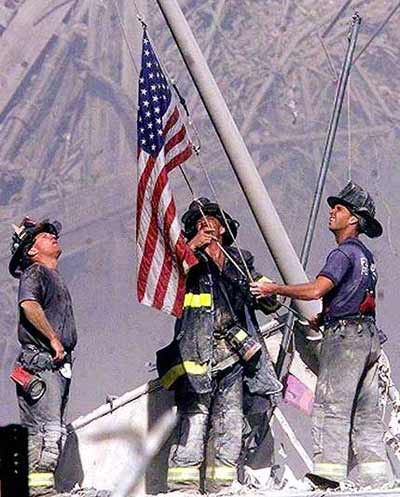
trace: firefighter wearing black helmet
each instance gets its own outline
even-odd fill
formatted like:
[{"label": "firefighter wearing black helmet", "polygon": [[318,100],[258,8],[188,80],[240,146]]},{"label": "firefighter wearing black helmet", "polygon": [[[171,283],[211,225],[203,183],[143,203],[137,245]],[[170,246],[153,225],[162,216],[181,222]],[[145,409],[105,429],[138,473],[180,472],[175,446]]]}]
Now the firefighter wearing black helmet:
[{"label": "firefighter wearing black helmet", "polygon": [[[245,264],[254,278],[262,276],[255,272],[252,253],[243,250],[244,263],[237,248],[231,246],[237,234],[239,223],[217,205],[204,197],[192,202],[182,219],[184,230],[189,246],[197,258],[187,274],[183,316],[176,321],[174,341],[157,354],[157,362],[161,383],[167,388],[174,389],[179,415],[178,437],[170,452],[168,478],[169,490],[194,490],[217,491],[236,480],[243,439],[244,407],[248,413],[254,405],[250,399],[264,400],[262,416],[254,416],[258,421],[250,429],[263,429],[269,396],[280,392],[282,387],[275,374],[270,358],[260,335],[255,315],[256,300],[250,295]],[[274,312],[279,306],[274,299],[266,312]],[[210,444],[210,432],[214,437]],[[201,481],[203,470],[205,479]]]},{"label": "firefighter wearing black helmet", "polygon": [[10,274],[19,280],[18,301],[19,309],[18,338],[21,344],[21,351],[17,359],[17,363],[11,377],[17,384],[17,392],[21,421],[29,430],[29,481],[30,495],[46,496],[55,494],[54,475],[65,435],[64,414],[68,398],[71,375],[71,355],[77,340],[76,330],[70,294],[57,268],[61,247],[58,240],[61,224],[45,220],[37,224],[26,217],[20,226],[15,226],[11,250],[12,256],[9,266]]},{"label": "firefighter wearing black helmet", "polygon": [[377,277],[373,255],[359,238],[362,233],[371,238],[382,236],[382,227],[375,217],[375,205],[369,193],[359,186],[351,182],[336,196],[327,198],[330,208],[329,229],[335,236],[338,246],[329,253],[325,264],[314,282],[298,285],[284,285],[262,282],[252,284],[252,291],[255,296],[280,295],[302,300],[323,299],[323,310],[319,318],[319,323],[325,326],[320,358],[320,371],[317,384],[313,416],[314,473],[308,476],[315,482],[324,486],[334,486],[346,479],[351,468],[349,461],[349,448],[352,448],[358,472],[358,482],[364,486],[374,485],[378,486],[387,481],[388,475],[383,435],[384,431],[379,408],[378,375],[378,361],[381,351],[379,333],[375,324],[375,290]]}]

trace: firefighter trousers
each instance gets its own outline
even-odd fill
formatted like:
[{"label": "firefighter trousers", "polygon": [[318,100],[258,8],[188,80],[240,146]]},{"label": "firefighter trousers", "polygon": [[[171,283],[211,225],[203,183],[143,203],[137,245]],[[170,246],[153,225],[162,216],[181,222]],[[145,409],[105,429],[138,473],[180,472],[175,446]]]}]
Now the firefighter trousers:
[{"label": "firefighter trousers", "polygon": [[[364,319],[357,321],[338,321],[326,328],[320,356],[320,371],[317,383],[313,417],[314,473],[338,481],[346,480],[354,462],[358,472],[358,483],[362,485],[379,485],[387,481],[388,477],[385,447],[383,439],[384,431],[379,404],[378,373],[378,360],[381,349],[375,323],[371,320]],[[354,460],[349,462],[349,456],[352,452]]]},{"label": "firefighter trousers", "polygon": [[37,374],[46,382],[46,391],[42,398],[34,402],[17,386],[17,392],[21,423],[28,428],[29,438],[28,446],[29,472],[29,487],[31,496],[45,496],[55,494],[54,474],[66,435],[64,417],[69,391],[70,379],[65,378],[59,371],[44,370]]},{"label": "firefighter trousers", "polygon": [[209,394],[197,394],[177,390],[176,396],[179,418],[176,443],[172,446],[169,459],[168,480],[168,490],[204,490],[208,492],[215,492],[230,485],[237,477],[237,465],[241,449],[242,439],[243,405],[243,373],[241,367],[235,367],[219,372],[213,379],[213,392]]}]

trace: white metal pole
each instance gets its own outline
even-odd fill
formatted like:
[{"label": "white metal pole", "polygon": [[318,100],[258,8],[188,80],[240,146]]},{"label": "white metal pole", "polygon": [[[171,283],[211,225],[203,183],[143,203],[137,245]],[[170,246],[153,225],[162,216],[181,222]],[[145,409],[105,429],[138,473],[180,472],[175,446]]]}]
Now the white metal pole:
[{"label": "white metal pole", "polygon": [[[232,166],[262,234],[283,279],[288,284],[303,283],[309,281],[274,206],[247,148],[203,55],[186,20],[177,0],[157,0],[161,10],[173,35],[184,60]],[[315,316],[320,310],[320,302],[312,301],[297,301],[296,304],[301,313],[307,318]]]}]

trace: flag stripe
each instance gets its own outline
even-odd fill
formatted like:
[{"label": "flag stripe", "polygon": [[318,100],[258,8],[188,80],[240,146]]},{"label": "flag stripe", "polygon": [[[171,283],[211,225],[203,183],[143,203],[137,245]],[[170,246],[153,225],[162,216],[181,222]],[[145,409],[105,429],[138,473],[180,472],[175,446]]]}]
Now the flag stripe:
[{"label": "flag stripe", "polygon": [[143,35],[142,64],[139,81],[138,142],[138,179],[136,207],[137,275],[137,291],[139,302],[178,316],[181,314],[185,289],[185,270],[197,261],[196,256],[188,248],[182,234],[176,210],[176,206],[169,183],[169,173],[182,164],[192,155],[192,146],[181,116],[180,110],[145,31]]},{"label": "flag stripe", "polygon": [[[172,261],[172,255],[170,250],[165,250],[164,256],[164,260],[162,266],[156,289],[154,301],[154,306],[161,309],[168,287],[169,281],[171,276],[173,259]],[[167,248],[170,242],[169,235],[170,237],[169,231],[171,227],[173,220],[176,215],[176,211],[173,199],[172,198],[170,204],[167,209],[165,217],[163,236]]]},{"label": "flag stripe", "polygon": [[175,106],[171,114],[168,118],[167,122],[163,131],[164,135],[167,135],[169,132],[178,121],[179,119],[179,111],[177,107]]},{"label": "flag stripe", "polygon": [[140,287],[140,298],[144,293],[147,283],[147,278],[149,274],[151,262],[154,256],[159,233],[159,229],[162,229],[157,222],[159,210],[159,205],[161,197],[168,182],[168,164],[161,171],[156,181],[151,201],[151,216],[143,252],[142,263],[139,268],[139,279],[141,283]]},{"label": "flag stripe", "polygon": [[138,234],[140,226],[141,215],[142,211],[145,194],[148,182],[153,169],[155,163],[155,159],[151,155],[147,161],[146,160],[146,165],[143,172],[140,177],[138,182],[137,201],[137,213],[136,217],[137,221],[136,229]]},{"label": "flag stripe", "polygon": [[[156,161],[154,157],[150,155],[148,160],[140,176],[138,186],[138,193],[137,204],[138,208],[137,213],[137,219],[140,219],[143,203],[145,191],[147,187],[149,180],[154,168]],[[162,134],[167,135],[177,122],[179,117],[179,112],[177,107],[175,106],[173,110],[168,119],[164,129]],[[138,160],[140,156],[140,152],[138,153]]]},{"label": "flag stripe", "polygon": [[[138,186],[137,205],[137,226],[141,225],[140,224],[140,219],[143,207],[145,192],[148,186],[151,175],[154,174],[155,162],[154,158],[150,156],[142,173],[140,177]],[[165,148],[166,150],[165,155],[173,148],[183,141],[186,136],[186,131],[184,127],[182,127],[179,132],[175,135],[166,143]],[[168,171],[168,172],[178,165],[179,165],[179,161],[184,162],[189,156],[184,155],[182,159],[179,156],[176,163],[172,163],[172,167]],[[173,121],[177,122],[175,118],[168,121],[167,126],[169,125],[173,126]],[[191,149],[191,143],[187,146]]]},{"label": "flag stripe", "polygon": [[181,142],[182,142],[186,135],[186,130],[184,126],[182,126],[178,133],[177,133],[166,143],[165,148],[165,154],[167,155],[170,150],[172,149]]},{"label": "flag stripe", "polygon": [[188,159],[189,159],[192,154],[192,147],[190,143],[182,152],[181,152],[171,160],[168,163],[166,167],[167,167],[168,173],[170,172],[178,166],[181,165],[182,162],[187,160]]},{"label": "flag stripe", "polygon": [[160,199],[163,192],[168,182],[168,172],[183,162],[181,160],[187,160],[190,156],[192,152],[191,146],[188,145],[184,151],[164,166],[156,180],[156,185],[154,188],[151,203],[151,219],[147,230],[147,234],[143,252],[142,263],[139,267],[139,272],[140,288],[139,298],[143,297],[147,281],[147,275],[149,275],[151,259],[153,258],[159,233],[157,229],[157,221]]}]

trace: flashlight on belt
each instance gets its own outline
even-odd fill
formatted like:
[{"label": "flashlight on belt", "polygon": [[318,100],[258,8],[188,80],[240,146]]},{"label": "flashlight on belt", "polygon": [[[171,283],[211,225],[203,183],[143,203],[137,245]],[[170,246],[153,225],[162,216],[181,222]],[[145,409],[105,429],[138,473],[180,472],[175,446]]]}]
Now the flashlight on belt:
[{"label": "flashlight on belt", "polygon": [[31,374],[22,367],[18,366],[12,370],[10,377],[15,383],[19,385],[26,394],[29,395],[32,400],[36,401],[40,399],[44,394],[46,390],[46,384],[39,376]]}]

